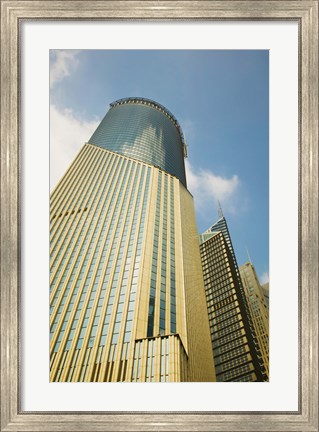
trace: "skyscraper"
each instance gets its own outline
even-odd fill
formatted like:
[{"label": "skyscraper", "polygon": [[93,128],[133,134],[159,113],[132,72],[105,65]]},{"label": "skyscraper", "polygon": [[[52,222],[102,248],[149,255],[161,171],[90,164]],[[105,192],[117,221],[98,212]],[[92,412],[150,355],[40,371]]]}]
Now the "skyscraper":
[{"label": "skyscraper", "polygon": [[257,339],[254,330],[252,321],[241,282],[236,258],[226,220],[221,214],[219,220],[200,236],[200,247],[210,326],[217,381],[264,381],[268,379],[267,374],[260,353]]},{"label": "skyscraper", "polygon": [[256,336],[259,344],[260,350],[267,374],[269,375],[269,316],[268,303],[264,295],[263,289],[260,285],[254,266],[249,261],[239,268],[241,278],[254,327]]},{"label": "skyscraper", "polygon": [[51,268],[50,291],[50,381],[214,381],[215,377],[198,241],[192,197],[186,187],[184,160],[186,149],[182,132],[177,120],[165,107],[151,100],[139,98],[126,98],[114,102],[89,141],[84,146],[51,195],[50,212],[50,264]]},{"label": "skyscraper", "polygon": [[268,282],[266,283],[261,286],[264,296],[266,305],[269,310],[269,284]]}]

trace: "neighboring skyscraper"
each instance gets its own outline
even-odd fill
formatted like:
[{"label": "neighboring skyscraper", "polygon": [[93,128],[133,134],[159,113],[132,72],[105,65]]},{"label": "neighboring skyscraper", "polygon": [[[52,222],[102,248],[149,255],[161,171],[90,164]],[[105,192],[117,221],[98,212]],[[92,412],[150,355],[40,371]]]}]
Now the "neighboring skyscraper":
[{"label": "neighboring skyscraper", "polygon": [[242,283],[245,291],[247,301],[250,311],[255,330],[266,371],[269,377],[269,315],[268,308],[264,294],[259,282],[254,266],[249,261],[239,268]]},{"label": "neighboring skyscraper", "polygon": [[220,219],[204,233],[200,237],[200,246],[208,311],[209,317],[217,381],[264,381],[268,379],[260,354],[258,344],[253,327],[243,288],[241,284],[237,262],[225,218],[221,215]]},{"label": "neighboring skyscraper", "polygon": [[265,300],[268,310],[269,310],[269,284],[268,282],[266,283],[261,286],[264,296]]},{"label": "neighboring skyscraper", "polygon": [[214,381],[215,377],[198,241],[192,196],[186,188],[184,161],[185,145],[180,127],[174,116],[164,107],[153,101],[140,98],[129,98],[114,102],[88,143],[83,148],[52,193],[50,206],[51,228],[50,360],[50,380],[56,381]]}]

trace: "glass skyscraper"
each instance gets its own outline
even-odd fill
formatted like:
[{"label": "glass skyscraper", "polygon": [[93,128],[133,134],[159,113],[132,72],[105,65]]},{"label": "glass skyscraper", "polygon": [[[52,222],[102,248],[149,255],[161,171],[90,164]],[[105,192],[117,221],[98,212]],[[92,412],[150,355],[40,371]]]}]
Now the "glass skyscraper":
[{"label": "glass skyscraper", "polygon": [[259,282],[259,280],[254,267],[249,261],[239,268],[242,284],[243,285],[248,305],[254,326],[255,331],[258,341],[261,353],[267,374],[269,375],[269,311],[267,299],[265,297],[264,292]]},{"label": "glass skyscraper", "polygon": [[200,247],[208,312],[210,325],[211,336],[217,381],[268,381],[268,375],[261,355],[250,312],[246,299],[240,276],[236,258],[226,220],[222,215],[218,221],[200,236]]},{"label": "glass skyscraper", "polygon": [[161,105],[151,100],[139,98],[126,98],[112,103],[108,112],[88,142],[84,146],[51,195],[50,210],[50,381],[109,381],[144,382],[215,381],[215,375],[201,263],[192,196],[187,190],[184,163],[186,148],[181,128],[173,115]]}]

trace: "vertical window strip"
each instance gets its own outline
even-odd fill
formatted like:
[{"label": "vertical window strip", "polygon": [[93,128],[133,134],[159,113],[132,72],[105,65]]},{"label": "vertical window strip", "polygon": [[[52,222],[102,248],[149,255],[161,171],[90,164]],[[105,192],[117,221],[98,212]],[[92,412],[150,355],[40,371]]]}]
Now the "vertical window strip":
[{"label": "vertical window strip", "polygon": [[139,350],[141,342],[140,343],[139,341],[135,343],[134,356],[133,360],[132,375],[131,381],[133,382],[136,381],[137,375],[137,367],[139,355]]},{"label": "vertical window strip", "polygon": [[169,341],[170,343],[169,338],[170,337],[166,337],[165,340],[166,349],[165,352],[165,382],[168,382],[169,380]]},{"label": "vertical window strip", "polygon": [[155,339],[153,339],[150,341],[151,345],[151,355],[152,353],[151,362],[151,372],[150,374],[151,378],[151,382],[154,382],[155,378],[155,363],[156,347],[156,343]]},{"label": "vertical window strip", "polygon": [[151,373],[150,368],[151,370],[151,359],[152,355],[151,350],[152,345],[151,344],[152,340],[146,340],[147,346],[147,353],[146,370],[146,382],[150,382],[150,377]]},{"label": "vertical window strip", "polygon": [[161,271],[160,294],[160,314],[159,331],[161,335],[165,335],[166,319],[166,281],[167,259],[167,208],[168,186],[168,176],[164,174],[164,185],[163,208],[162,213],[163,217],[162,222],[162,243],[161,266]]},{"label": "vertical window strip", "polygon": [[175,180],[171,179],[170,188],[170,333],[176,333],[176,290],[175,269],[175,225],[174,202],[174,181]]},{"label": "vertical window strip", "polygon": [[147,337],[152,337],[154,334],[154,320],[155,308],[156,288],[157,282],[158,260],[158,253],[159,231],[160,218],[161,196],[161,191],[162,177],[161,172],[158,172],[157,192],[156,207],[155,221],[154,234],[153,247],[152,264],[151,273],[150,290],[149,307],[148,318]]},{"label": "vertical window strip", "polygon": [[139,354],[137,360],[137,366],[136,377],[136,381],[138,382],[140,381],[141,371],[141,362],[143,350],[143,341],[142,341],[140,342],[139,343]]},{"label": "vertical window strip", "polygon": [[161,342],[160,359],[160,382],[164,382],[165,380],[165,374],[166,376],[165,369],[166,364],[165,357],[165,338],[161,338],[160,344]]}]

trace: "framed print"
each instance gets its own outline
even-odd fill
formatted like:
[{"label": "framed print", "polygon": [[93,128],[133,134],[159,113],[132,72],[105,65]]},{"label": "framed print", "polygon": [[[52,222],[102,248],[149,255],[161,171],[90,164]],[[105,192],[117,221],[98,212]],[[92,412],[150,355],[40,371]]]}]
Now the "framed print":
[{"label": "framed print", "polygon": [[[316,431],[318,427],[318,346],[317,335],[318,311],[318,1],[243,2],[215,1],[184,2],[94,1],[1,1],[1,311],[1,430],[290,430]],[[223,382],[136,383],[122,382],[64,382],[50,382],[48,373],[49,349],[47,332],[49,291],[48,273],[49,167],[49,115],[49,50],[73,53],[68,61],[74,66],[78,60],[75,50],[111,50],[127,56],[137,55],[137,50],[170,50],[172,64],[178,50],[251,50],[269,51],[270,123],[270,271],[274,286],[270,301],[270,382],[243,383]],[[131,100],[112,102],[115,107],[132,108],[132,104],[151,104],[149,99]],[[154,108],[175,122],[175,117],[158,103]],[[88,373],[94,378],[99,373],[93,364]],[[51,69],[51,79],[59,80],[58,71]],[[87,66],[88,79],[97,76]],[[62,64],[62,75],[67,76],[69,72]],[[87,91],[87,104],[94,103]],[[72,113],[65,111],[65,116],[72,120]],[[140,56],[140,67],[147,67]],[[160,246],[166,233],[162,229]],[[157,379],[165,381],[165,375]],[[63,372],[57,370],[55,377]]]}]

